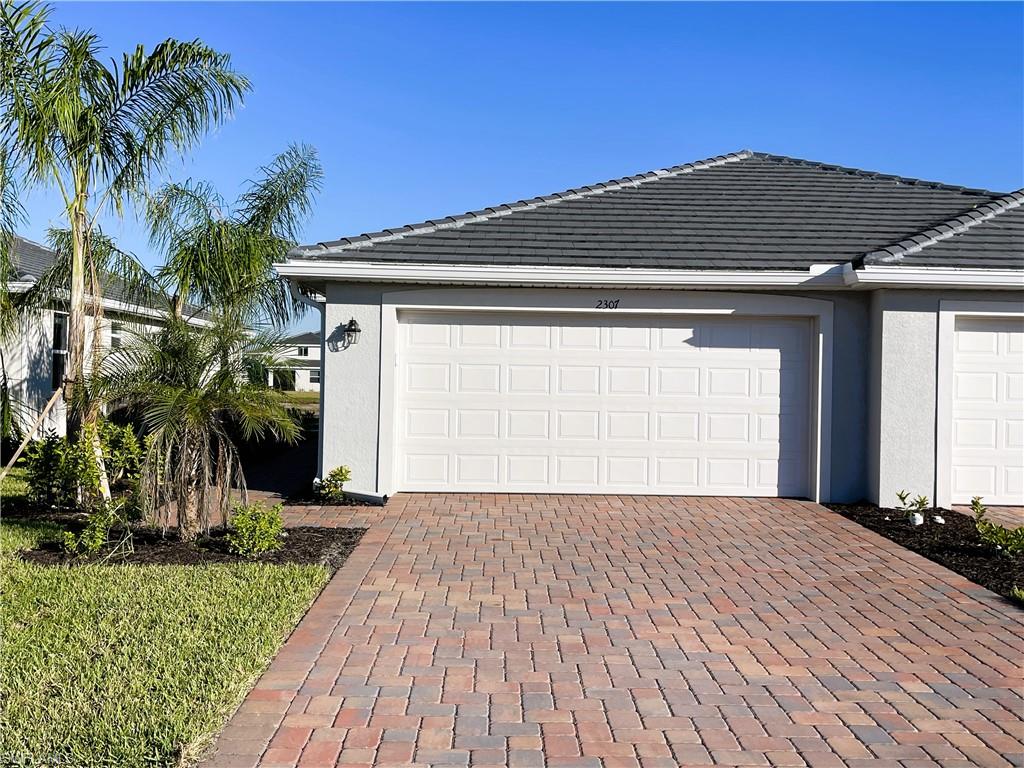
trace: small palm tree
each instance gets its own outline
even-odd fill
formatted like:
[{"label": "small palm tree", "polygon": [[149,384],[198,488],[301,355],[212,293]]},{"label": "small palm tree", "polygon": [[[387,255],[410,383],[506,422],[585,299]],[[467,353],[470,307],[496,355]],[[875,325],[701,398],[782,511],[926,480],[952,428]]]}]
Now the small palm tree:
[{"label": "small palm tree", "polygon": [[249,330],[233,316],[223,314],[206,327],[196,328],[173,316],[159,332],[131,334],[120,347],[107,353],[96,384],[106,401],[130,408],[149,434],[142,472],[142,495],[146,513],[168,525],[171,507],[176,507],[180,537],[189,542],[210,526],[212,511],[218,510],[225,521],[232,488],[239,488],[245,499],[245,481],[232,435],[238,432],[245,439],[273,436],[291,442],[297,439],[300,430],[288,411],[283,394],[268,388],[263,370],[276,364],[274,352],[281,340],[276,333]]},{"label": "small palm tree", "polygon": [[185,305],[235,312],[249,321],[266,320],[280,325],[292,318],[293,309],[288,288],[272,269],[297,242],[300,225],[310,212],[315,194],[320,190],[323,173],[315,148],[294,144],[260,169],[257,178],[233,205],[229,205],[209,183],[191,181],[166,184],[150,197],[146,210],[152,246],[165,253],[165,263],[156,273],[157,281],[171,299],[174,315],[182,317]]},{"label": "small palm tree", "polygon": [[0,150],[28,182],[57,187],[63,199],[70,237],[68,372],[64,395],[69,405],[68,432],[76,435],[88,407],[75,389],[84,382],[86,293],[99,297],[101,271],[93,261],[91,242],[97,215],[108,207],[120,212],[133,196],[143,193],[152,173],[162,167],[172,152],[190,149],[210,128],[228,118],[250,87],[248,80],[231,68],[229,57],[197,41],[166,40],[147,52],[141,45],[108,64],[100,59],[101,44],[94,32],[50,28],[50,7],[35,2],[19,3],[5,1],[0,3],[0,141]]}]

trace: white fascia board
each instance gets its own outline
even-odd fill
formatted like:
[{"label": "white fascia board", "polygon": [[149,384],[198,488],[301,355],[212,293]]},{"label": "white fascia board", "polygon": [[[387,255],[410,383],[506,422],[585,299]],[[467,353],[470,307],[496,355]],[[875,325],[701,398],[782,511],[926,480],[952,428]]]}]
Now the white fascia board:
[{"label": "white fascia board", "polygon": [[808,271],[758,270],[742,271],[540,266],[425,264],[312,260],[300,259],[276,265],[278,273],[294,280],[334,280],[351,282],[523,286],[672,288],[676,287],[731,288],[827,288],[844,287],[842,265],[815,265]]},{"label": "white fascia board", "polygon": [[843,278],[846,286],[869,288],[899,287],[936,288],[974,288],[1016,290],[1024,289],[1024,269],[984,269],[907,266],[867,266],[855,270],[851,264],[845,264],[843,270]]}]

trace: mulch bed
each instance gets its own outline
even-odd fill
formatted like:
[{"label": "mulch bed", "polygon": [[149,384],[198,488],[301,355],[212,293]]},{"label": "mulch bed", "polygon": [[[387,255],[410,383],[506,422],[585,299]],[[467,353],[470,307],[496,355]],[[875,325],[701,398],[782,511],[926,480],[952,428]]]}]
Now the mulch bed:
[{"label": "mulch bed", "polygon": [[[109,547],[93,556],[70,556],[60,550],[57,542],[46,542],[39,549],[21,552],[22,560],[45,565],[79,565],[91,563],[154,565],[197,565],[235,563],[304,564],[323,565],[333,572],[343,564],[364,533],[366,529],[302,526],[286,528],[283,546],[279,550],[251,558],[244,558],[230,552],[224,529],[216,529],[193,544],[187,544],[178,540],[172,531],[164,535],[159,529],[141,528],[134,531],[132,539],[132,551],[117,551],[113,556]],[[119,537],[115,533],[111,538],[116,541]]]},{"label": "mulch bed", "polygon": [[[925,523],[919,526],[908,524],[906,513],[895,509],[878,507],[868,504],[829,504],[824,506],[861,525],[939,564],[998,594],[1020,603],[1011,596],[1013,586],[1024,587],[1024,555],[1007,555],[985,543],[978,535],[973,518],[950,510],[930,510],[925,513]],[[932,518],[935,513],[944,518],[945,524],[935,523]]]}]

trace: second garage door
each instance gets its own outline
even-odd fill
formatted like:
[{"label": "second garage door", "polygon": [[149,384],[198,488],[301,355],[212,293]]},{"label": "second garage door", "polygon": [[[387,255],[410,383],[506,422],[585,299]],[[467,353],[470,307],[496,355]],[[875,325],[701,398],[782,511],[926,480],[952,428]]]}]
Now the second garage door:
[{"label": "second garage door", "polygon": [[809,488],[810,362],[810,326],[806,320],[773,318],[532,315],[495,313],[484,315],[407,314],[400,316],[396,461],[400,491],[445,491],[706,494],[713,495],[806,496]]}]

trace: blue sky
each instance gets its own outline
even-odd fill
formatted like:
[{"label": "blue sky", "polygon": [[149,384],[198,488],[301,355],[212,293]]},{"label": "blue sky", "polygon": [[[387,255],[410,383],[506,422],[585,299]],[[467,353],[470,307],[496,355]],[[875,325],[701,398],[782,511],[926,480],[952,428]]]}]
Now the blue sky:
[{"label": "blue sky", "polygon": [[[325,187],[303,241],[314,242],[510,201],[746,148],[1001,191],[1024,187],[1024,5],[1017,3],[799,4],[621,4],[61,3],[53,10],[56,23],[97,30],[112,54],[168,37],[200,38],[232,56],[235,67],[252,78],[255,89],[235,118],[166,172],[166,179],[203,178],[233,197],[259,165],[294,140],[317,146],[326,169]],[[27,236],[39,240],[60,217],[60,205],[52,194],[37,192],[29,196]],[[150,265],[158,261],[131,213],[123,221],[107,218],[104,228]]]}]

